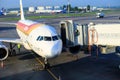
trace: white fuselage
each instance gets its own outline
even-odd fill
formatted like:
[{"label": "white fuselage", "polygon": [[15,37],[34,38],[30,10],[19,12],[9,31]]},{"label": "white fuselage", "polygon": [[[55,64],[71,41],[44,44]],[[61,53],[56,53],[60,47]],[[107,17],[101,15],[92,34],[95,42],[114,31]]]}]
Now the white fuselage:
[{"label": "white fuselage", "polygon": [[60,38],[59,38],[57,33],[55,29],[53,27],[43,24],[42,24],[28,20],[20,20],[17,24],[17,31],[19,36],[22,41],[25,48],[31,50],[32,50],[38,54],[39,55],[45,58],[51,58],[55,57],[61,53],[62,47],[62,42]]}]

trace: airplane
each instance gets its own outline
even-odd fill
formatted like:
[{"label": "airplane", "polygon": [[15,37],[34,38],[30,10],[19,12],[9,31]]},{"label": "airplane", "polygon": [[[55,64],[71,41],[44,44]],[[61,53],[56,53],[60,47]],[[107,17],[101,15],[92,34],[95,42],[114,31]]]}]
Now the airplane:
[{"label": "airplane", "polygon": [[[4,44],[3,46],[3,42],[11,43],[10,44],[11,47],[13,42],[13,44],[19,44],[24,46],[27,50],[31,50],[35,52],[37,54],[43,58],[44,58],[44,60],[45,68],[48,64],[47,60],[48,58],[52,58],[56,57],[61,54],[62,48],[62,41],[59,37],[56,30],[51,26],[44,24],[40,23],[30,20],[26,20],[24,14],[23,9],[22,0],[20,0],[20,6],[21,18],[16,24],[15,22],[17,32],[19,36],[19,39],[15,38],[17,39],[9,38],[0,38],[0,61],[1,61],[5,60],[8,56],[9,55],[9,51],[7,47]],[[12,46],[11,48],[10,46],[11,52],[13,52]]]},{"label": "airplane", "polygon": [[3,7],[0,11],[0,16],[6,16],[7,14],[5,9]]}]

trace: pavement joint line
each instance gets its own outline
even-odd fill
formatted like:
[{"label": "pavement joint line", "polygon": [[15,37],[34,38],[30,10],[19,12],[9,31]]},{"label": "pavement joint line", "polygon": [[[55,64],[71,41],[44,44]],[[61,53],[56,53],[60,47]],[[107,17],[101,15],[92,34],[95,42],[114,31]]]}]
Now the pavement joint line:
[{"label": "pavement joint line", "polygon": [[[49,74],[56,80],[60,80],[53,74],[53,72],[49,70],[51,69],[46,69]],[[38,58],[33,54],[33,55],[38,62],[43,66],[44,66],[44,65],[40,59]]]},{"label": "pavement joint line", "polygon": [[38,59],[40,58],[36,58],[37,61],[43,66],[45,65],[42,63],[43,62]]},{"label": "pavement joint line", "polygon": [[40,58],[38,58],[33,54],[32,54],[39,63],[43,66],[45,65],[42,63],[43,62],[38,59]]}]

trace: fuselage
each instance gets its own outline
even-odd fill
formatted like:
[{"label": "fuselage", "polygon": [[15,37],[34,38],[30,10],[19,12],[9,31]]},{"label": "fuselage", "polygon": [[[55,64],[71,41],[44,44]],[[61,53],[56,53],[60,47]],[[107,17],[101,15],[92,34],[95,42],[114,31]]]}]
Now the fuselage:
[{"label": "fuselage", "polygon": [[55,57],[61,53],[62,47],[62,42],[58,35],[56,31],[53,27],[43,24],[40,24],[40,23],[28,20],[22,20],[18,21],[17,25],[17,29],[16,27],[19,36],[22,41],[25,48],[29,50],[32,50],[39,55],[45,58],[51,58]]}]

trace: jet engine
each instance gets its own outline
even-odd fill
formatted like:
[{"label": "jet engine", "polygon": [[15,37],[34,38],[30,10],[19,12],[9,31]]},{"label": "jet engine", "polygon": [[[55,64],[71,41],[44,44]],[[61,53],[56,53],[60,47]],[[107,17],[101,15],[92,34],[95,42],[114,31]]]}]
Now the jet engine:
[{"label": "jet engine", "polygon": [[5,60],[8,56],[8,48],[4,45],[1,43],[0,44],[0,61]]}]

